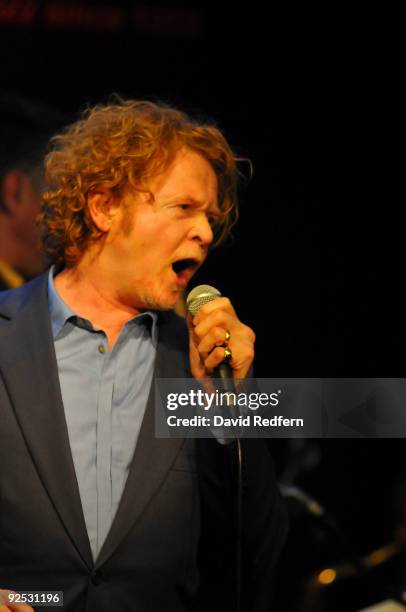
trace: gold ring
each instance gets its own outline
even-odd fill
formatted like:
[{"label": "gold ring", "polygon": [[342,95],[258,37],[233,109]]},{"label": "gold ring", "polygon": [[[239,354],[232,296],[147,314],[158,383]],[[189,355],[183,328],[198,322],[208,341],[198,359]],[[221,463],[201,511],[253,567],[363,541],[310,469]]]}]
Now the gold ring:
[{"label": "gold ring", "polygon": [[224,353],[223,358],[224,361],[231,361],[232,357],[232,352],[228,347],[224,349]]},{"label": "gold ring", "polygon": [[227,344],[229,341],[231,337],[231,335],[229,331],[230,330],[225,330],[225,337],[224,344]]}]

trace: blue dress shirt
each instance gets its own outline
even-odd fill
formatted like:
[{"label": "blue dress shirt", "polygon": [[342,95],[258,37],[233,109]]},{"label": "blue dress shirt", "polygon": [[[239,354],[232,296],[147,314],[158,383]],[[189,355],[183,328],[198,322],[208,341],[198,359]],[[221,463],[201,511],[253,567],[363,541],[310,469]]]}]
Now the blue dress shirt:
[{"label": "blue dress shirt", "polygon": [[49,307],[61,389],[70,444],[87,530],[94,559],[96,559],[105,540],[119,505],[138,438],[152,381],[157,345],[157,312],[146,312],[134,317],[125,324],[111,352],[108,347],[108,340],[104,331],[93,326],[91,322],[78,316],[60,297],[53,282],[54,267],[49,271],[48,286]]}]

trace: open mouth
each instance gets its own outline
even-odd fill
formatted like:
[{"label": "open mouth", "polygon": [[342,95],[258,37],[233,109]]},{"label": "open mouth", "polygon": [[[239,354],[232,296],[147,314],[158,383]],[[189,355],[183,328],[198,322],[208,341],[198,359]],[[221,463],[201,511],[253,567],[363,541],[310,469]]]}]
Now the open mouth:
[{"label": "open mouth", "polygon": [[186,258],[177,261],[172,264],[172,268],[177,275],[183,274],[182,273],[187,270],[189,271],[193,271],[197,268],[198,264],[197,260],[195,260],[190,258]]},{"label": "open mouth", "polygon": [[179,260],[172,263],[172,268],[177,278],[177,282],[183,287],[185,287],[192,277],[195,271],[199,266],[200,263],[199,260],[191,258],[185,258]]}]

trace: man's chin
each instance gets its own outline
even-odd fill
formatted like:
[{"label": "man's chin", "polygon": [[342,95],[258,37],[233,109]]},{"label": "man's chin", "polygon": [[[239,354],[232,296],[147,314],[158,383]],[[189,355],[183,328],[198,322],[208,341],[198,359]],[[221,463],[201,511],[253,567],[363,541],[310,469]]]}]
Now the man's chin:
[{"label": "man's chin", "polygon": [[161,311],[168,311],[176,309],[179,301],[182,301],[182,292],[177,292],[167,296],[159,295],[161,296],[149,296],[144,299],[143,309],[149,309]]}]

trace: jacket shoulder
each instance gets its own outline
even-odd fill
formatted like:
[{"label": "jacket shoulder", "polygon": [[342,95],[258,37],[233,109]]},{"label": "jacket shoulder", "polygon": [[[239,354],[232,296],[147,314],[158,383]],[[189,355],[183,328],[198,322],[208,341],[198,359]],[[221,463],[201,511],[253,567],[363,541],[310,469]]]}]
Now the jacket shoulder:
[{"label": "jacket shoulder", "polygon": [[23,307],[33,299],[41,294],[46,290],[48,273],[46,272],[28,282],[20,287],[13,289],[9,289],[4,291],[0,291],[0,316],[7,317],[12,317]]}]

